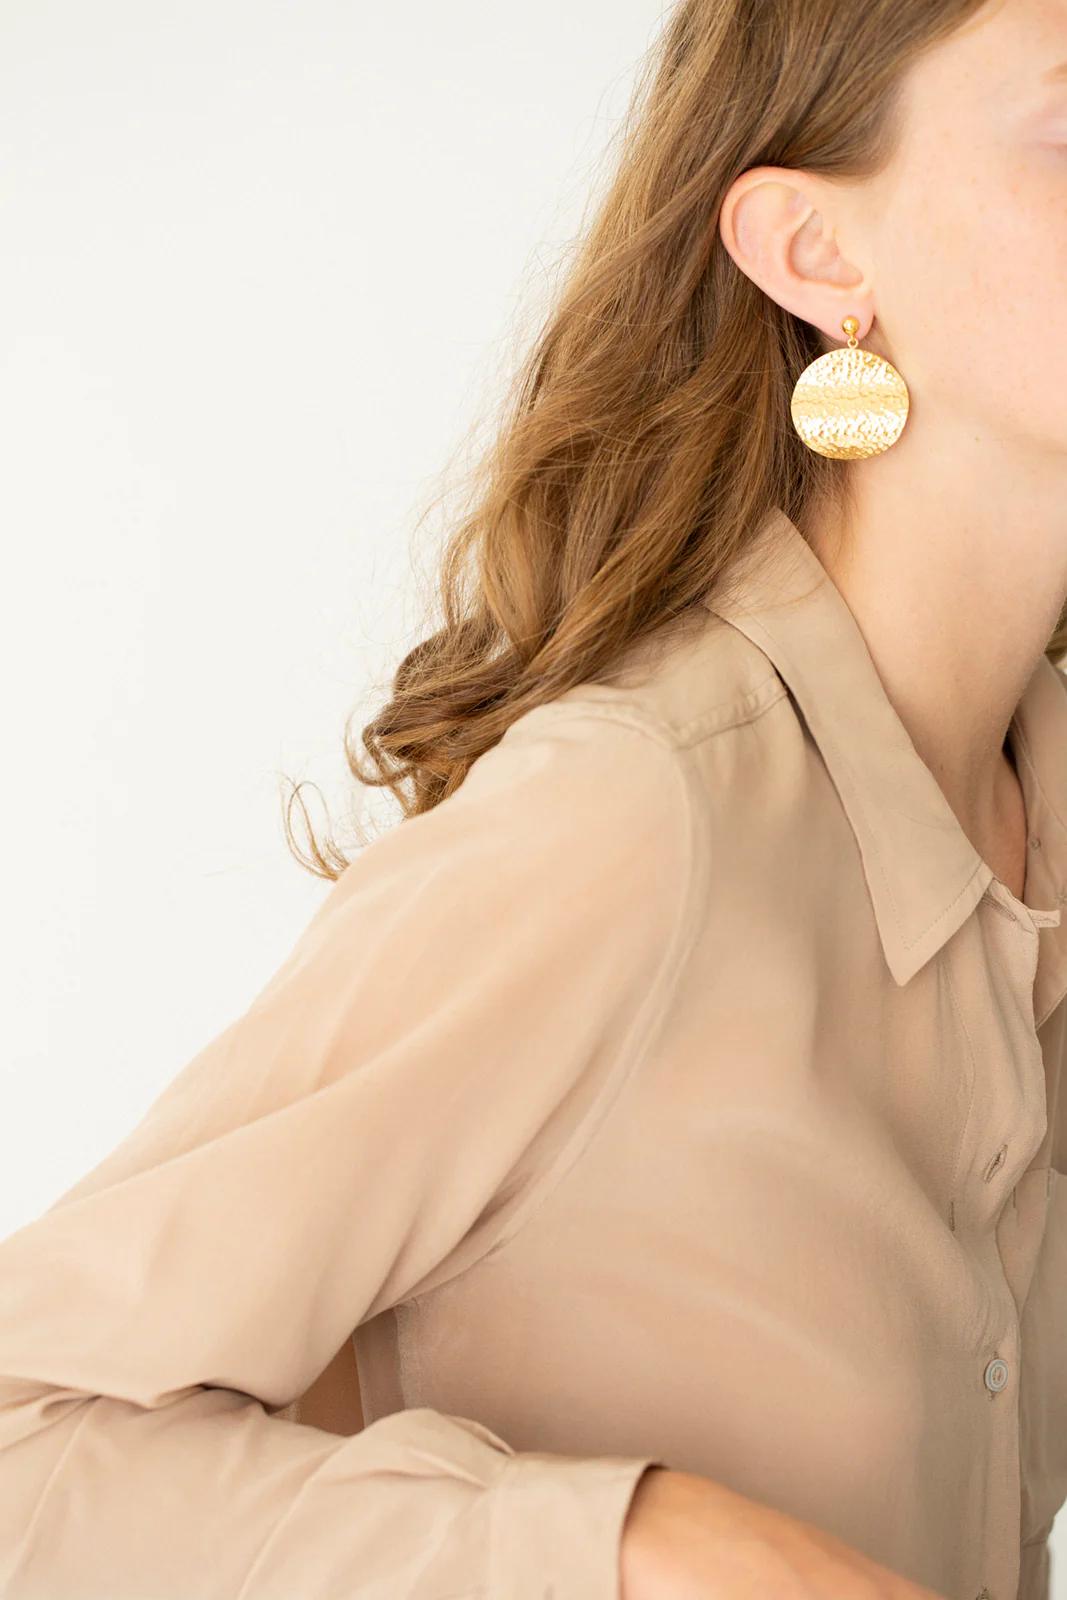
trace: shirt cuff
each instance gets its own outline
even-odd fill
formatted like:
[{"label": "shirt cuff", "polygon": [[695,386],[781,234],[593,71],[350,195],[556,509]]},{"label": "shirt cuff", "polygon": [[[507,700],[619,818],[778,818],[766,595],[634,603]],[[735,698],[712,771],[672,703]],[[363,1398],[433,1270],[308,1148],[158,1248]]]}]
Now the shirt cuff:
[{"label": "shirt cuff", "polygon": [[609,1456],[571,1457],[556,1453],[522,1451],[509,1458],[491,1492],[493,1499],[486,1594],[525,1600],[619,1600],[621,1589],[621,1547],[623,1524],[639,1479],[649,1466],[667,1467],[667,1463],[652,1457]]}]

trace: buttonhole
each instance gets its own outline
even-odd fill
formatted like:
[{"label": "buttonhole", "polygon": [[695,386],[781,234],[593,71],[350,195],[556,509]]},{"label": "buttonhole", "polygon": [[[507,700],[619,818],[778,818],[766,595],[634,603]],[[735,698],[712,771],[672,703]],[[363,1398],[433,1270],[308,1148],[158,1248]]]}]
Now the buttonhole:
[{"label": "buttonhole", "polygon": [[990,1181],[1002,1164],[1007,1148],[1007,1144],[1001,1146],[996,1154],[987,1166],[984,1175],[984,1181]]}]

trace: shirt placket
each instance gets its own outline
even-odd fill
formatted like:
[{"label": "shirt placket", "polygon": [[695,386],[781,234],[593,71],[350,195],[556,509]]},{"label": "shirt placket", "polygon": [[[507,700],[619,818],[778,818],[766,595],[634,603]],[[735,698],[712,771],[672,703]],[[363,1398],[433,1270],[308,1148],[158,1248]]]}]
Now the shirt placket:
[{"label": "shirt placket", "polygon": [[1014,1229],[1005,1248],[999,1225],[1006,1206],[1012,1205],[1016,1187],[1040,1151],[1047,1125],[1044,1057],[1034,1023],[1033,994],[1039,956],[1039,930],[1058,921],[1057,913],[1027,907],[994,878],[980,904],[989,937],[1002,957],[1001,973],[1009,972],[1016,1003],[1006,1018],[1004,1071],[998,1074],[996,1057],[982,1056],[987,1077],[983,1088],[992,1109],[990,1119],[978,1119],[972,1158],[964,1167],[954,1206],[953,1227],[965,1236],[988,1279],[993,1309],[990,1336],[976,1353],[974,1382],[983,1389],[990,1411],[989,1491],[981,1583],[972,1600],[1016,1600],[1020,1566],[1021,1469],[1019,1395],[1022,1307],[1040,1242],[1037,1231]]}]

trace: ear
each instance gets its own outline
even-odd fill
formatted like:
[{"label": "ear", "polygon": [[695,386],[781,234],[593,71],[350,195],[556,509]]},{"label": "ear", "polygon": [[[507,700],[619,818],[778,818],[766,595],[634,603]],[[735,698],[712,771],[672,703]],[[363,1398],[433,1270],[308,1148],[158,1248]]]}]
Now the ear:
[{"label": "ear", "polygon": [[846,193],[796,169],[767,166],[750,168],[733,181],[718,214],[721,241],[740,269],[785,309],[812,324],[838,345],[847,339],[840,323],[850,313],[859,320],[858,338],[863,340],[874,318],[873,294],[867,276],[838,244],[836,234],[845,221]]}]

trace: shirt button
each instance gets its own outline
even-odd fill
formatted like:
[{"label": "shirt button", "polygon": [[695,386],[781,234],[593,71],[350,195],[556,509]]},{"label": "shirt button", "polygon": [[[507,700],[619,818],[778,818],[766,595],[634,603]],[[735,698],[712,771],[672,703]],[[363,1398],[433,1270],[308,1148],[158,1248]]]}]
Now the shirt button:
[{"label": "shirt button", "polygon": [[988,1363],[983,1377],[987,1388],[992,1392],[997,1392],[1004,1388],[1008,1380],[1008,1368],[1006,1362],[1000,1358],[995,1358]]}]

